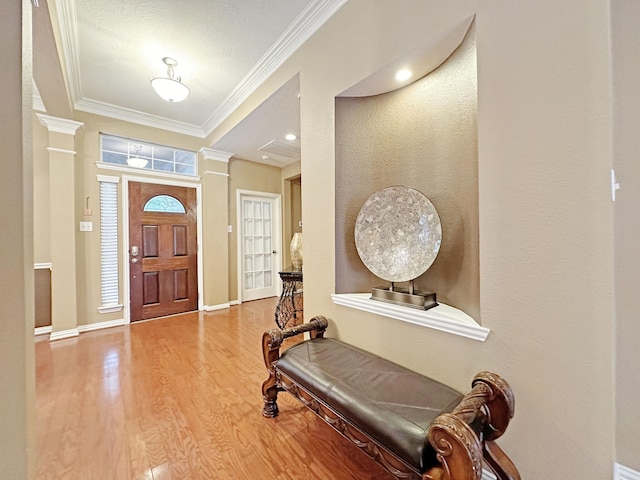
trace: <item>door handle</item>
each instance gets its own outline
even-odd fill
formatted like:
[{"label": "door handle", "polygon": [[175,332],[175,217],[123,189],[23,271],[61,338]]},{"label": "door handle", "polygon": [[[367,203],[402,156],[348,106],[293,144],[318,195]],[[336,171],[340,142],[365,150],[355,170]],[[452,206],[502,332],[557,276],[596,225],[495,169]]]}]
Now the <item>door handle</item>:
[{"label": "door handle", "polygon": [[274,250],[273,249],[272,254],[277,254],[277,252],[278,251]]},{"label": "door handle", "polygon": [[136,263],[138,262],[138,258],[134,257],[131,259],[131,263]]}]

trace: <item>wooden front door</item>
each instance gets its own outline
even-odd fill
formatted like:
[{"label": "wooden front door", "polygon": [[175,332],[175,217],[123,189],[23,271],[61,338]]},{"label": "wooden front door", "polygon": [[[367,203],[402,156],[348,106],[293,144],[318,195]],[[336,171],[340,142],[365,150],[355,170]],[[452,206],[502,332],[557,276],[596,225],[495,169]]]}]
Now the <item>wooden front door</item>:
[{"label": "wooden front door", "polygon": [[133,182],[129,182],[129,250],[130,272],[130,302],[131,322],[135,321],[196,310],[198,305],[197,276],[197,235],[196,190],[192,188]]}]

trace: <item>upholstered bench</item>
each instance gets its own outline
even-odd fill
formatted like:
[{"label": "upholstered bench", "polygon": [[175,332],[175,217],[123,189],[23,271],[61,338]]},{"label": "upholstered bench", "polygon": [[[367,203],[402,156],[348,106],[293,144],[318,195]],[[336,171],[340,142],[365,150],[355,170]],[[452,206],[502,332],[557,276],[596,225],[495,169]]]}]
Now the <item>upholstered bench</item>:
[{"label": "upholstered bench", "polygon": [[[514,410],[513,394],[508,384],[497,375],[484,371],[474,378],[471,392],[464,395],[441,383],[335,339],[322,337],[328,323],[324,317],[315,317],[309,323],[283,330],[270,330],[263,335],[263,353],[269,377],[263,384],[263,416],[274,417],[278,414],[277,393],[285,390],[300,400],[346,438],[352,441],[398,479],[478,480],[482,477],[483,458],[501,480],[520,479],[516,467],[494,442],[505,430]],[[292,345],[281,354],[280,349],[285,339],[308,331],[311,338]]]}]

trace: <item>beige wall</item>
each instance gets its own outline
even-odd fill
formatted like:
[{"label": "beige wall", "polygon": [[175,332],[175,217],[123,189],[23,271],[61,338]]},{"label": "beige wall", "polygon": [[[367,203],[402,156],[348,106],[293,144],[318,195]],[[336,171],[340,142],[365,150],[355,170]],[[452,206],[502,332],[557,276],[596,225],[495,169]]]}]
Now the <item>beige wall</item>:
[{"label": "beige wall", "polygon": [[[86,122],[78,137],[84,146],[79,152],[83,171],[77,177],[76,208],[80,209],[86,196],[97,199],[96,138],[97,130],[193,149],[212,144],[299,71],[301,85],[302,163],[305,248],[305,315],[323,314],[333,318],[330,333],[466,391],[472,376],[483,368],[501,373],[515,389],[517,406],[514,422],[501,442],[526,478],[610,479],[614,460],[638,469],[640,428],[637,423],[638,363],[635,278],[630,259],[637,258],[635,232],[637,199],[628,196],[639,176],[633,168],[638,108],[617,103],[613,120],[611,91],[626,102],[637,101],[635,35],[638,13],[632,0],[612,2],[613,60],[610,55],[609,2],[604,0],[520,1],[461,0],[447,3],[430,0],[383,1],[351,0],[205,141],[107,119],[96,123],[84,114],[74,119]],[[330,298],[335,286],[335,96],[436,34],[475,12],[476,18],[478,114],[478,180],[480,317],[492,333],[481,343],[333,305]],[[3,330],[12,341],[0,349],[2,361],[15,367],[2,373],[3,430],[0,434],[0,467],[22,479],[31,432],[29,410],[32,406],[32,345],[14,341],[32,327],[32,315],[25,303],[31,289],[28,277],[23,291],[18,281],[3,289]],[[14,140],[2,152],[8,158],[1,193],[13,206],[22,206],[20,151],[16,95],[2,106],[2,135]],[[89,298],[83,308],[89,322],[109,320],[94,313],[99,297],[98,240],[94,232],[78,241],[79,296]],[[281,174],[232,160],[230,164],[229,221],[235,223],[235,188],[281,192]],[[2,230],[5,248],[2,264],[13,280],[24,275],[23,258],[32,269],[31,253],[22,248],[31,237],[22,235],[24,218],[10,217],[11,228]],[[21,63],[17,56],[19,13],[15,4],[2,5],[1,49],[14,90]],[[624,182],[614,216],[608,185],[613,153]],[[229,299],[237,298],[235,224],[234,235],[229,235]],[[249,180],[255,175],[261,178],[259,186]]]},{"label": "beige wall", "polygon": [[[153,181],[154,177],[141,171],[124,172],[98,168],[95,163],[100,161],[100,133],[107,133],[193,151],[199,150],[203,145],[201,139],[81,112],[77,112],[73,119],[84,124],[76,135],[76,215],[77,221],[92,221],[94,225],[93,232],[80,232],[76,228],[76,236],[78,271],[78,325],[115,320],[122,317],[122,312],[102,314],[96,310],[101,305],[100,276],[99,183],[96,175],[103,175],[120,177],[124,175],[135,176]],[[129,280],[122,277],[122,269],[120,269],[120,301],[123,302],[123,284]],[[92,215],[88,217],[82,214],[89,196],[89,206],[92,210]],[[122,181],[118,186],[118,207],[121,212],[122,187]],[[121,239],[124,228],[124,222],[129,219],[120,218],[119,227],[119,235]],[[119,247],[122,252],[122,242]]]},{"label": "beige wall", "polygon": [[[76,111],[73,120],[84,123],[74,137],[65,135],[68,149],[77,151],[74,162],[75,174],[75,207],[71,213],[75,218],[75,226],[80,221],[91,221],[94,225],[93,232],[80,232],[74,226],[76,249],[70,252],[76,264],[77,326],[123,319],[123,311],[100,314],[97,308],[101,305],[100,274],[99,183],[96,175],[137,177],[154,181],[166,181],[144,171],[122,171],[99,168],[95,163],[100,161],[100,133],[107,133],[199,152],[206,142],[202,139]],[[229,163],[208,158],[200,152],[200,181],[193,182],[194,186],[202,184],[203,285],[203,308],[218,308],[237,298],[236,215],[236,190],[240,189],[281,194],[283,174],[279,168],[234,159]],[[35,129],[34,153],[38,166],[33,182],[42,186],[42,190],[34,193],[36,209],[35,237],[39,263],[51,262],[50,239],[50,218],[49,181],[51,176],[48,147],[51,143],[48,130],[38,123]],[[121,269],[120,286],[120,300],[124,303],[124,285],[127,281]],[[283,170],[291,174],[300,174],[300,163]],[[121,212],[123,181],[118,184],[118,207]],[[119,230],[121,252],[125,218],[120,218]],[[71,314],[67,328],[76,327]],[[83,215],[87,203],[93,215]],[[230,223],[235,231],[229,235],[227,227]]]},{"label": "beige wall", "polygon": [[33,335],[34,319],[32,166],[32,126],[31,107],[32,87],[31,2],[24,0],[0,3],[0,59],[4,67],[3,82],[5,98],[0,106],[0,156],[2,167],[0,178],[0,197],[3,210],[0,232],[0,300],[2,307],[0,314],[0,365],[0,426],[0,476],[9,479],[35,479],[35,443],[34,358]]},{"label": "beige wall", "polygon": [[205,269],[203,273],[204,289],[204,308],[220,308],[227,305],[229,300],[229,283],[228,234],[227,227],[229,223],[228,214],[228,162],[211,159],[201,161],[202,169],[203,199],[203,252]]},{"label": "beige wall", "polygon": [[283,231],[282,268],[291,265],[290,252],[289,246],[294,232],[302,232],[302,228],[299,226],[302,219],[302,193],[301,162],[299,161],[281,168],[282,186]]},{"label": "beige wall", "polygon": [[[613,324],[612,211],[608,181],[611,164],[611,139],[608,1],[596,0],[499,2],[474,0],[451,2],[412,0],[401,3],[351,0],[243,105],[211,138],[218,138],[298,70],[301,84],[302,163],[305,248],[305,315],[324,314],[333,318],[330,333],[466,391],[473,375],[483,369],[495,370],[509,380],[517,394],[516,418],[502,442],[520,468],[523,478],[610,478],[614,461]],[[334,305],[330,297],[335,285],[335,96],[441,31],[476,13],[478,108],[478,161],[480,297],[482,324],[492,330],[486,342],[477,342]]]},{"label": "beige wall", "polygon": [[617,461],[621,464],[640,472],[640,416],[638,409],[640,394],[640,323],[637,318],[640,307],[640,297],[638,293],[638,273],[640,269],[640,223],[638,219],[638,206],[640,202],[640,163],[637,156],[640,151],[640,92],[638,80],[640,76],[640,58],[636,47],[640,44],[640,3],[633,0],[619,0],[612,3],[612,61],[614,96],[613,112],[615,121],[613,132],[614,169],[621,188],[616,194],[614,235],[615,239],[616,343],[616,429]]},{"label": "beige wall", "polygon": [[[95,163],[100,161],[99,133],[108,133],[194,151],[200,150],[204,140],[192,137],[76,111],[74,120],[84,123],[74,137],[64,139],[76,141],[67,148],[76,150],[74,162],[75,175],[73,211],[76,249],[73,253],[76,264],[77,325],[81,325],[123,319],[123,311],[100,314],[97,309],[101,304],[100,277],[100,232],[99,185],[97,175],[121,177],[125,175],[159,181],[164,181],[142,171],[125,172],[98,168]],[[204,284],[203,301],[205,306],[219,305],[228,302],[227,281],[228,262],[226,249],[227,201],[227,177],[203,173],[208,171],[216,171],[218,162],[201,160],[202,172],[202,201],[208,203],[203,208],[203,235],[207,249],[203,255]],[[35,250],[38,262],[51,262],[49,215],[50,217],[49,180],[50,176],[48,147],[50,143],[48,130],[39,124],[35,127],[34,154],[36,165],[34,176],[34,184],[40,187],[34,194],[35,210]],[[92,232],[79,232],[77,226],[78,221],[92,221],[94,228]],[[124,279],[121,269],[120,288],[120,301],[124,303]],[[122,182],[118,186],[118,207],[121,212]],[[119,231],[121,238],[126,219],[120,218]],[[92,212],[91,216],[83,215],[87,203]],[[218,276],[207,275],[212,272],[217,272]],[[200,182],[193,182],[194,187]]]},{"label": "beige wall", "polygon": [[372,288],[390,285],[369,271],[362,262],[355,247],[355,224],[359,211],[370,196],[381,189],[395,185],[404,185],[417,189],[431,200],[439,214],[442,227],[442,244],[436,260],[426,273],[415,280],[417,290],[436,292],[438,301],[457,307],[475,319],[480,321],[479,288],[477,126],[476,122],[477,102],[475,42],[473,27],[466,39],[444,64],[427,76],[404,88],[390,93],[362,98],[336,98],[336,293],[370,292]]},{"label": "beige wall", "polygon": [[46,127],[40,123],[34,114],[32,123],[33,127],[33,145],[34,179],[33,183],[34,221],[34,262],[39,263],[51,263],[51,254],[49,246],[50,239],[49,232],[50,215],[49,212],[49,156],[47,150],[49,143],[48,131]]},{"label": "beige wall", "polygon": [[76,212],[73,206],[76,202],[75,191],[80,180],[76,166],[78,159],[74,152],[76,148],[74,135],[49,131],[49,146],[53,149],[48,152],[49,160],[49,242],[52,267],[52,333],[74,330],[77,326],[78,300],[84,300],[84,296],[78,295],[78,261]]},{"label": "beige wall", "polygon": [[256,163],[236,158],[231,158],[229,164],[229,221],[232,226],[232,233],[228,235],[229,267],[229,300],[234,301],[239,299],[238,286],[238,272],[237,257],[238,253],[237,242],[239,230],[241,226],[237,224],[237,190],[245,190],[259,192],[281,194],[282,183],[281,178],[281,170],[276,167]]}]

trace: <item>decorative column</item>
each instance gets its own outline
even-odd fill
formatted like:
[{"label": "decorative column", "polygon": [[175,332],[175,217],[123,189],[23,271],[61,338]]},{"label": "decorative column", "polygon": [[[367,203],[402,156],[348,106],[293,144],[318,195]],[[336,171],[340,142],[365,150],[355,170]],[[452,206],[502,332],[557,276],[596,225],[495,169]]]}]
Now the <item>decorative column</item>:
[{"label": "decorative column", "polygon": [[77,309],[76,249],[75,180],[75,134],[83,123],[37,113],[38,119],[49,130],[49,161],[50,235],[51,281],[51,311],[52,329],[50,340],[54,340],[78,336]]},{"label": "decorative column", "polygon": [[204,301],[204,310],[211,311],[229,307],[229,271],[228,238],[230,231],[228,215],[228,166],[229,158],[234,154],[201,147],[199,152],[201,156],[201,166],[203,190],[203,249],[204,287],[203,291]]}]

